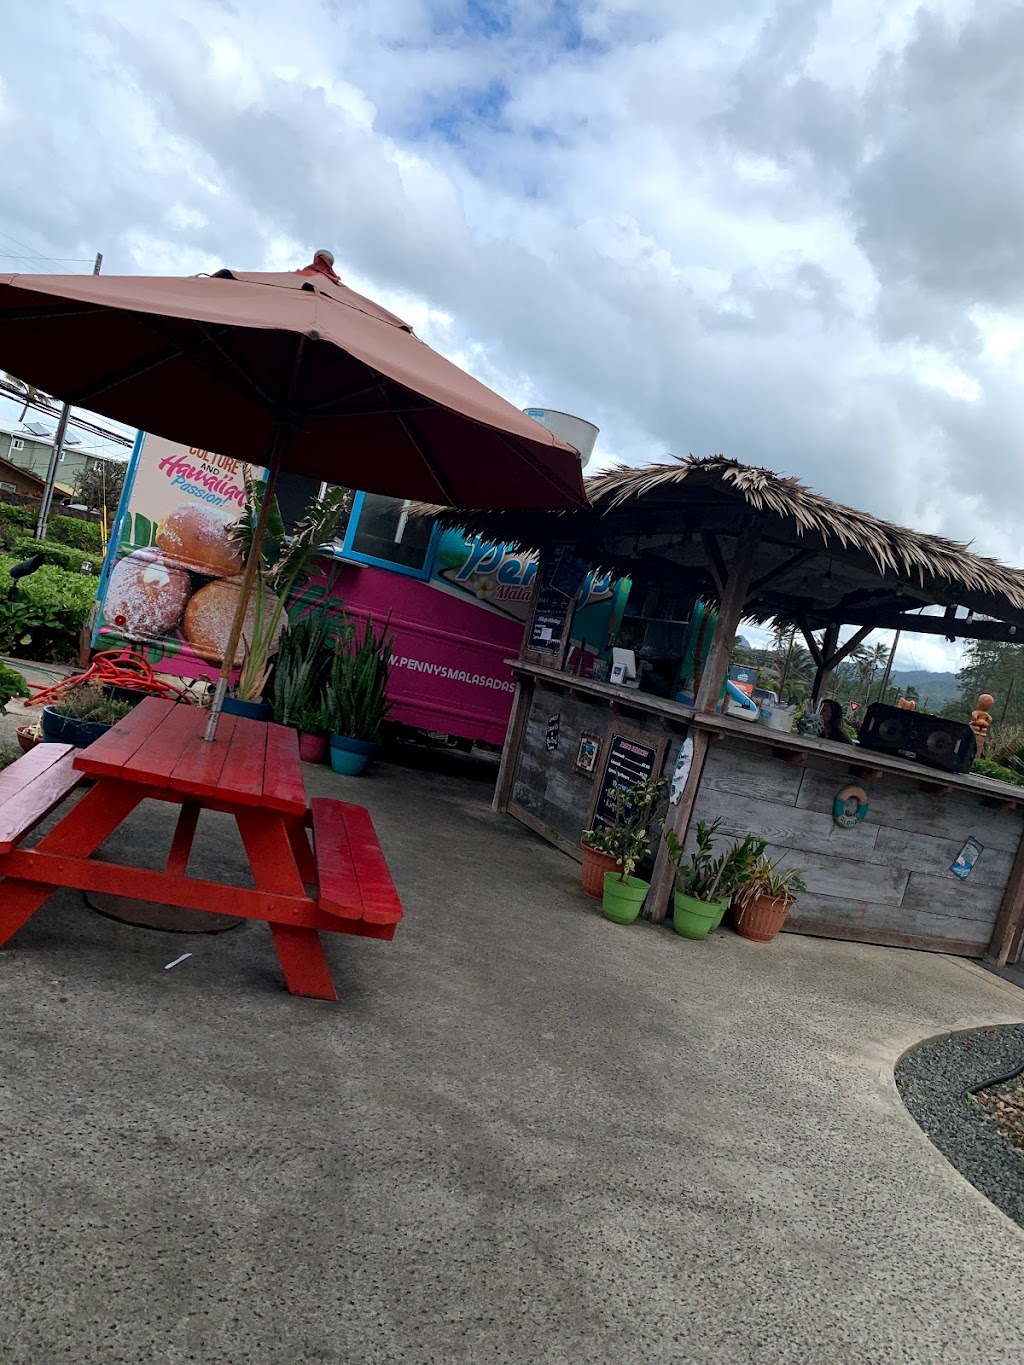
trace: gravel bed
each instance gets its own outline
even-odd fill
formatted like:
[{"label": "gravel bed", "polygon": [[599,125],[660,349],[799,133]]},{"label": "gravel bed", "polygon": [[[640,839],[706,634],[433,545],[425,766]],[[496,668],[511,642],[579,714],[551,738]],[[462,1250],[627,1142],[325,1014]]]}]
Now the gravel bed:
[{"label": "gravel bed", "polygon": [[1024,1024],[972,1031],[922,1045],[901,1058],[895,1073],[898,1089],[911,1115],[951,1164],[1004,1213],[1024,1228],[1024,1155],[978,1107],[965,1100],[964,1092],[970,1087],[1024,1063]]}]

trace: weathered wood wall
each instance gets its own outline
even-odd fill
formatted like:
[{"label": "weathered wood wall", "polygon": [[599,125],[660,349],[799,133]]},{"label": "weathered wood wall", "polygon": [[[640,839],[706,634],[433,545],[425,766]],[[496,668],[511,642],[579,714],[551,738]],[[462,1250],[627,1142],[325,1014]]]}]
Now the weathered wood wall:
[{"label": "weathered wood wall", "polygon": [[[595,787],[603,772],[610,736],[616,733],[636,735],[653,744],[666,740],[666,732],[657,718],[632,714],[627,717],[614,714],[606,704],[592,702],[561,689],[549,689],[540,684],[536,685],[525,726],[518,764],[513,779],[509,812],[579,860],[581,831],[586,827]],[[601,736],[601,750],[593,777],[576,771],[574,766],[581,733],[587,731]],[[661,773],[672,774],[683,735],[678,733],[669,736]],[[559,715],[559,741],[557,750],[550,752],[546,748],[547,723],[553,715]]]},{"label": "weathered wood wall", "polygon": [[[803,767],[784,763],[767,747],[727,739],[711,746],[687,843],[692,846],[696,822],[721,817],[721,833],[740,838],[749,831],[769,840],[771,857],[801,868],[808,888],[790,914],[786,928],[796,932],[981,956],[988,945],[1013,860],[1024,831],[1024,817],[1019,809],[1003,811],[982,805],[979,797],[954,790],[941,797],[920,792],[915,779],[889,774],[878,780],[855,779],[842,761],[814,757]],[[846,830],[833,821],[833,803],[840,789],[854,783],[863,787],[869,796],[869,812],[863,823]],[[949,871],[966,840],[973,835],[984,849],[966,881]]]}]

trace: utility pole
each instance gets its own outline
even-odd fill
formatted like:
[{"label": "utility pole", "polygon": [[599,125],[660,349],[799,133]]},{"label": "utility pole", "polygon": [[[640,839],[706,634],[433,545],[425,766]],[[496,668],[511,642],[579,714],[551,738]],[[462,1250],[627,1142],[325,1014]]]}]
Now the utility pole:
[{"label": "utility pole", "polygon": [[[36,539],[44,539],[51,505],[58,466],[62,455],[70,412],[70,404],[64,403],[61,409],[46,477],[36,528]],[[103,260],[102,253],[97,252],[92,273],[99,276]]]}]

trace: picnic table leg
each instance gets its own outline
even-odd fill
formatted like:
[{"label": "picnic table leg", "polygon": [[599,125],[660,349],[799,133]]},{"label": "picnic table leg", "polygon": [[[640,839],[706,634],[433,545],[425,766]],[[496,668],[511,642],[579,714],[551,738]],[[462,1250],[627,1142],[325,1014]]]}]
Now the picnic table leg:
[{"label": "picnic table leg", "polygon": [[[297,863],[296,851],[283,817],[272,812],[254,810],[236,813],[237,822],[258,890],[304,897],[303,875]],[[297,995],[334,1001],[337,996],[319,937],[315,929],[268,921],[289,992]]]},{"label": "picnic table leg", "polygon": [[299,817],[285,817],[289,840],[292,848],[299,873],[306,886],[313,887],[317,884],[316,863],[306,833],[305,822]]},{"label": "picnic table leg", "polygon": [[[88,858],[105,841],[146,795],[143,790],[120,783],[100,781],[89,791],[57,826],[37,844],[38,851],[78,858]],[[32,917],[57,888],[53,885],[5,877],[0,884],[0,947],[4,944]]]}]

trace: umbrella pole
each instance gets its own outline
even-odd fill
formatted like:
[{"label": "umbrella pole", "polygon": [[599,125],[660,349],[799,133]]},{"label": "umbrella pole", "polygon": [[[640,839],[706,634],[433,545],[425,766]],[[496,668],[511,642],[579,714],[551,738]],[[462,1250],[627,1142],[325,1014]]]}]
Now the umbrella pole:
[{"label": "umbrella pole", "polygon": [[260,563],[262,547],[269,520],[280,469],[280,428],[275,430],[264,493],[240,587],[238,604],[227,643],[204,737],[207,742],[214,740],[246,614]]}]

